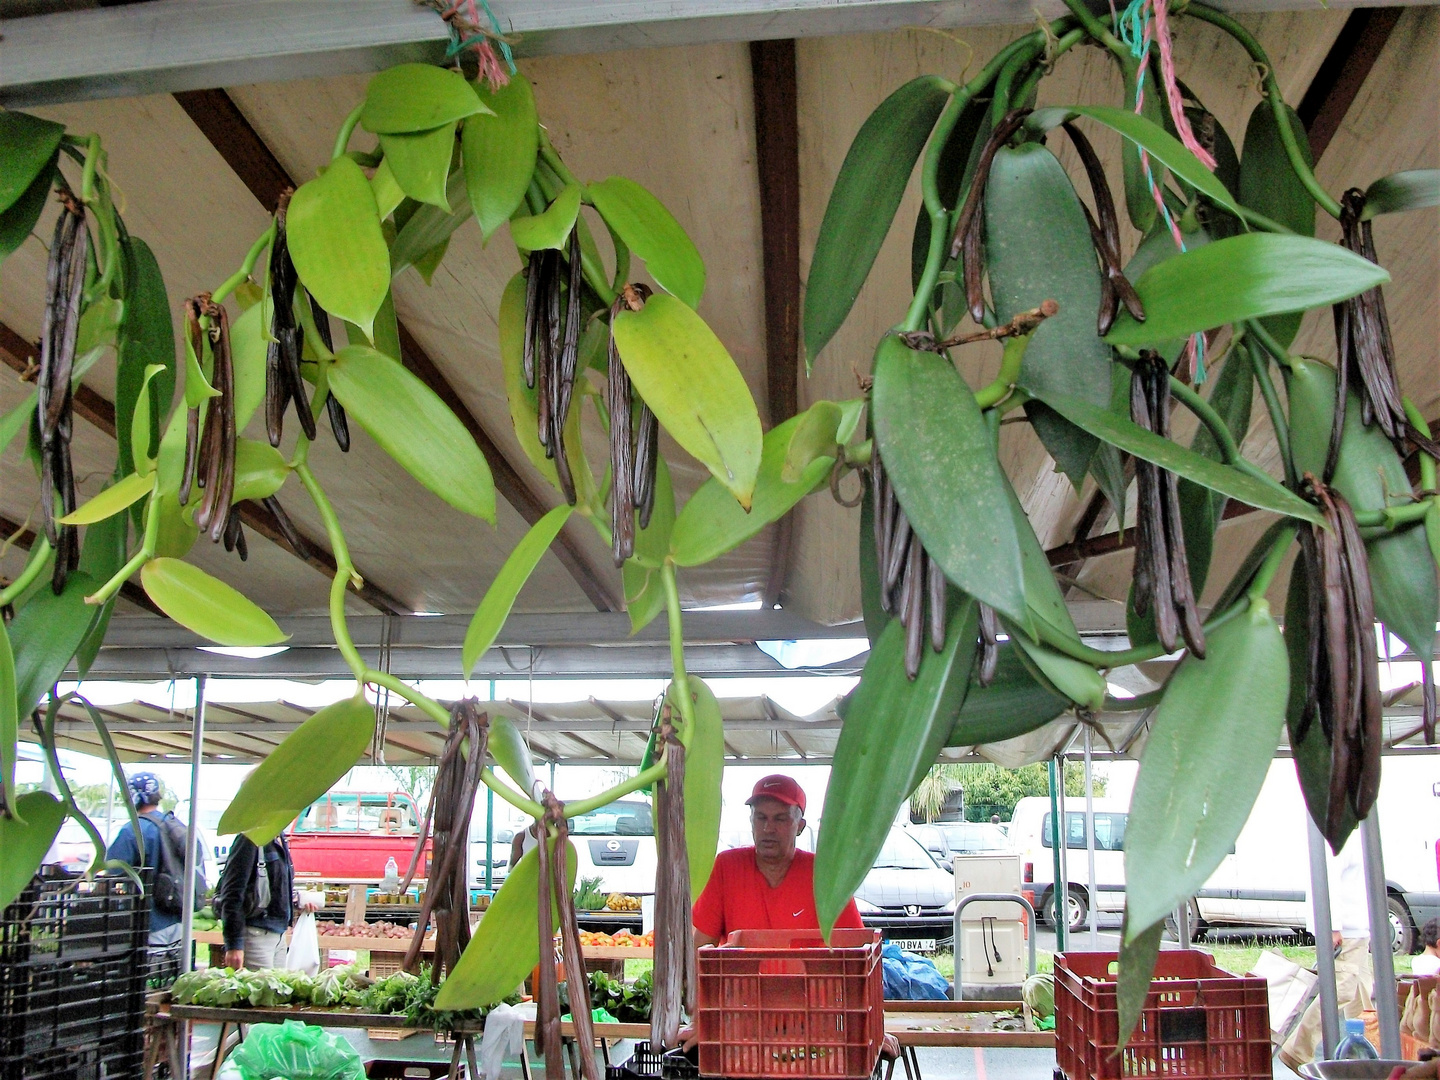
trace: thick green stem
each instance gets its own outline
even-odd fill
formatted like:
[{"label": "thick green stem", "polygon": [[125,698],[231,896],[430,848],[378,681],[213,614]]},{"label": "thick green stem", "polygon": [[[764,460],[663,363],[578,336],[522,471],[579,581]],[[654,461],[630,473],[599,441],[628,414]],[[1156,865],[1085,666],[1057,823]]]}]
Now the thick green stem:
[{"label": "thick green stem", "polygon": [[1019,378],[1024,355],[1031,335],[1026,334],[1010,338],[1005,342],[1001,367],[996,377],[992,382],[975,393],[976,400],[982,409],[992,408],[1004,401],[1010,396]]},{"label": "thick green stem", "polygon": [[275,225],[273,220],[270,225],[255,242],[248,252],[240,268],[220,285],[212,294],[212,300],[216,303],[220,303],[233,291],[250,278],[260,255],[268,248],[274,237]]},{"label": "thick green stem", "polygon": [[568,816],[578,816],[589,813],[622,797],[665,779],[666,771],[666,763],[662,753],[661,758],[635,776],[600,794],[565,804]]},{"label": "thick green stem", "polygon": [[668,559],[661,565],[661,577],[666,601],[674,690],[679,699],[680,709],[684,724],[684,736],[687,741],[694,730],[694,702],[691,696],[684,658],[683,627],[674,562]]},{"label": "thick green stem", "polygon": [[1204,423],[1216,440],[1225,463],[1244,472],[1265,484],[1280,487],[1274,478],[1242,456],[1228,428],[1222,419],[1206,401],[1188,385],[1171,375],[1170,380],[1172,394]]},{"label": "thick green stem", "polygon": [[1287,526],[1278,532],[1269,551],[1246,592],[1246,597],[1249,602],[1263,602],[1266,593],[1283,563],[1284,558],[1296,535],[1295,526]]},{"label": "thick green stem", "polygon": [[331,160],[344,156],[353,133],[359,122],[364,106],[363,102],[353,109],[342,125],[337,135]]},{"label": "thick green stem", "polygon": [[509,804],[526,814],[537,819],[543,818],[545,812],[543,807],[529,798],[521,795],[495,775],[493,769],[486,767],[481,772],[482,782]]},{"label": "thick green stem", "polygon": [[1274,359],[1288,369],[1294,370],[1296,365],[1295,360],[1290,354],[1287,348],[1278,342],[1259,320],[1247,320],[1244,324],[1245,333],[1259,342]]},{"label": "thick green stem", "polygon": [[[72,696],[85,708],[90,717],[105,750],[111,769],[113,779],[122,797],[127,791],[127,781],[113,740],[99,712],[86,698],[77,693]],[[138,811],[129,798],[123,798],[136,841],[139,865],[144,865],[145,861],[144,845],[139,823]]]},{"label": "thick green stem", "polygon": [[1102,708],[1102,713],[1130,712],[1141,711],[1159,705],[1164,696],[1166,689],[1165,685],[1157,689],[1127,698],[1116,698],[1106,694]]},{"label": "thick green stem", "polygon": [[54,781],[62,796],[62,800],[70,817],[79,822],[90,838],[95,854],[86,872],[87,877],[91,876],[104,864],[106,848],[105,842],[93,824],[75,803],[72,792],[61,768],[55,746],[54,733],[55,717],[62,702],[68,699],[70,695],[55,698],[52,687],[52,697],[46,710],[43,723],[42,746]]},{"label": "thick green stem", "polygon": [[86,604],[101,605],[108,601],[132,575],[138,571],[154,556],[158,542],[160,518],[160,495],[157,488],[152,490],[147,503],[145,515],[145,529],[140,547],[132,558],[108,581],[95,592],[84,599]]},{"label": "thick green stem", "polygon": [[1287,485],[1293,489],[1298,489],[1298,480],[1290,450],[1288,423],[1269,371],[1269,366],[1262,350],[1252,342],[1247,342],[1243,346],[1251,364],[1252,369],[1266,405],[1276,439],[1277,449],[1281,457]]},{"label": "thick green stem", "polygon": [[1431,507],[1431,502],[1427,499],[1398,506],[1369,511],[1353,511],[1357,526],[1364,528],[1382,528],[1389,531],[1393,531],[1403,526],[1419,523],[1424,520]]},{"label": "thick green stem", "polygon": [[1305,162],[1291,125],[1284,101],[1274,75],[1274,67],[1264,50],[1249,32],[1229,15],[1197,2],[1191,2],[1186,9],[1187,14],[1208,22],[1226,32],[1239,43],[1262,69],[1265,94],[1271,106],[1284,149],[1292,169],[1317,203],[1336,219],[1341,216],[1342,208],[1318,182],[1310,165]]},{"label": "thick green stem", "polygon": [[47,538],[41,535],[35,541],[30,551],[26,565],[19,576],[0,592],[0,607],[11,605],[43,572],[48,561],[52,554],[52,549]]},{"label": "thick green stem", "polygon": [[[1106,670],[1155,659],[1166,654],[1166,649],[1158,642],[1114,652],[1095,649],[1053,629],[1042,619],[1036,619],[1035,624],[1042,642],[1065,655],[1100,669]],[[1245,609],[1246,604],[1238,602],[1227,609],[1214,615],[1205,622],[1203,629],[1207,635],[1224,625]]]},{"label": "thick green stem", "polygon": [[[1436,460],[1422,448],[1418,453],[1418,460],[1421,492],[1434,493],[1437,485],[1436,474]],[[1407,418],[1413,427],[1425,438],[1432,438],[1430,426],[1412,400],[1407,396],[1401,400]]]}]

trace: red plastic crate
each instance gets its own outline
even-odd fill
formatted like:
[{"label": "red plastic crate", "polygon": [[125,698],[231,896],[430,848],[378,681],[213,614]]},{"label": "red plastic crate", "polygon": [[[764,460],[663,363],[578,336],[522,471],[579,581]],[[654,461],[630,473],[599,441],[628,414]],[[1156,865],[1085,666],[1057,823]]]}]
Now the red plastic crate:
[{"label": "red plastic crate", "polygon": [[1261,978],[1235,976],[1217,967],[1209,954],[1198,951],[1160,951],[1152,983],[1139,1020],[1126,1046],[1117,1052],[1119,1021],[1114,969],[1116,953],[1068,953],[1055,956],[1056,1061],[1069,1080],[1118,1080],[1129,1077],[1198,1077],[1210,1080],[1270,1080],[1272,1074],[1271,1043],[1266,982]]},{"label": "red plastic crate", "polygon": [[697,1024],[701,1074],[737,1078],[827,1077],[861,1079],[871,1075],[884,1038],[883,977],[879,931],[836,929],[828,949],[816,931],[741,931],[730,934],[722,943],[698,950]]}]

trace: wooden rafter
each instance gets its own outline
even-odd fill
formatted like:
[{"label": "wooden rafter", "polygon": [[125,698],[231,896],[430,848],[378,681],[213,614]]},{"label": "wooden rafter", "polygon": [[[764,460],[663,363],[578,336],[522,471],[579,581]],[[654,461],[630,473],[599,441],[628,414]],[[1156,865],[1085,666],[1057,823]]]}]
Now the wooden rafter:
[{"label": "wooden rafter", "polygon": [[[29,528],[0,515],[0,533],[6,541],[21,549],[29,551],[36,539],[37,534]],[[155,615],[166,617],[142,589],[132,581],[128,581],[121,585],[120,595],[128,601]]]},{"label": "wooden rafter", "polygon": [[[296,183],[223,88],[175,93],[174,98],[268,213],[274,212],[281,194]],[[472,435],[490,467],[497,492],[532,526],[550,509],[538,493],[516,469],[402,321],[398,326],[403,364],[442,399]],[[597,571],[567,524],[553,546],[553,551],[598,611],[619,611],[622,603],[604,577]]]}]

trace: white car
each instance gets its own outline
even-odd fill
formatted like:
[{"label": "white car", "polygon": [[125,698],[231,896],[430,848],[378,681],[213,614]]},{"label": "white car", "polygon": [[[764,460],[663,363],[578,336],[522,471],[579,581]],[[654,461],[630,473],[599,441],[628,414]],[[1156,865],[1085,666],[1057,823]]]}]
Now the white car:
[{"label": "white car", "polygon": [[654,893],[658,863],[651,803],[637,799],[624,799],[568,820],[569,835],[578,855],[576,881],[599,877],[603,893],[618,892],[634,895]]}]

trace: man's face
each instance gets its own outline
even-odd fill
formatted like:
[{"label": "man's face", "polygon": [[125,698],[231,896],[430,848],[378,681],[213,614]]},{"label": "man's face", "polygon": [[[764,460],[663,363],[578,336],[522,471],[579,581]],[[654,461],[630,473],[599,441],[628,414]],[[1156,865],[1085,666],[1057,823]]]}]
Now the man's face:
[{"label": "man's face", "polygon": [[790,859],[794,853],[797,837],[804,827],[804,821],[797,808],[773,798],[762,797],[751,806],[752,835],[757,854],[761,859],[772,860]]}]

